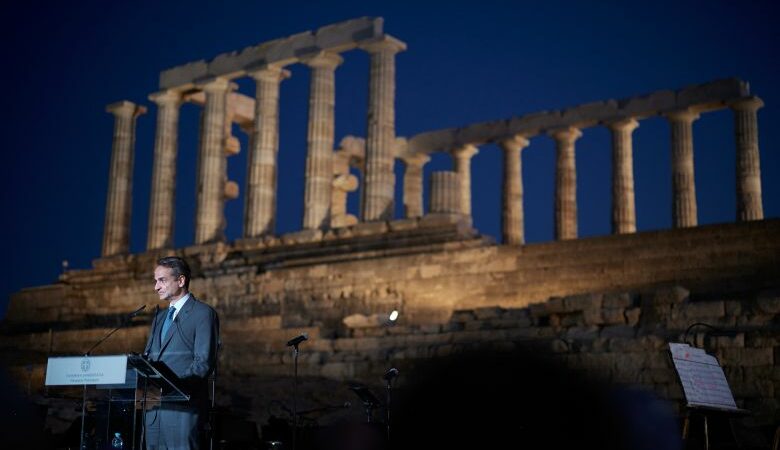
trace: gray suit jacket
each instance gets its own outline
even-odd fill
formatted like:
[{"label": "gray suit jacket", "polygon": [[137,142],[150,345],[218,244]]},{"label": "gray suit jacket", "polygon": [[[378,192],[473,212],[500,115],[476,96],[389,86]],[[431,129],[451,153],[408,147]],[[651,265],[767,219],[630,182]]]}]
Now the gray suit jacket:
[{"label": "gray suit jacket", "polygon": [[219,336],[219,323],[216,311],[190,294],[190,297],[176,316],[174,321],[165,336],[161,336],[162,325],[169,310],[160,310],[153,322],[153,328],[148,339],[145,351],[151,361],[162,361],[180,380],[181,386],[191,397],[190,407],[202,408],[208,405],[208,377],[215,371]]}]

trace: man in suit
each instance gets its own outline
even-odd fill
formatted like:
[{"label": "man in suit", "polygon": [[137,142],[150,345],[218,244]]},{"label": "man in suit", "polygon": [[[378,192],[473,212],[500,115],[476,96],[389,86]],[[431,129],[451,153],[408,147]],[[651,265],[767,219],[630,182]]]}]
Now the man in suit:
[{"label": "man in suit", "polygon": [[169,308],[159,311],[154,319],[145,352],[149,360],[165,366],[178,378],[178,384],[191,399],[183,402],[165,401],[163,391],[163,401],[146,413],[146,435],[147,449],[200,449],[201,430],[208,419],[209,396],[208,391],[208,378],[215,370],[217,353],[219,326],[217,312],[208,305],[195,299],[189,291],[191,271],[185,260],[178,257],[166,257],[158,260],[154,271],[155,289],[161,300],[169,301]]}]

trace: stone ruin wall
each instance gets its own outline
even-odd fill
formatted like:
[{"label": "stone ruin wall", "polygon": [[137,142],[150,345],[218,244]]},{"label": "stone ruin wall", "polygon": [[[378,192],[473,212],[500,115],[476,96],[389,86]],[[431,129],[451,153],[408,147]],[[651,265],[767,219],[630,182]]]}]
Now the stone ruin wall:
[{"label": "stone ruin wall", "polygon": [[[311,337],[301,348],[302,409],[345,400],[347,379],[376,385],[388,367],[400,368],[402,376],[420,359],[450,354],[476,343],[492,342],[503,348],[531,340],[543,344],[568,364],[594,372],[618,383],[639,383],[681,406],[682,394],[665,348],[669,341],[682,341],[689,325],[702,322],[736,332],[733,338],[713,337],[696,328],[692,337],[721,360],[739,405],[753,411],[759,424],[778,423],[780,339],[776,318],[780,308],[780,220],[762,217],[757,111],[763,104],[742,80],[729,79],[623,99],[605,101],[401,137],[394,135],[395,54],[406,49],[404,43],[384,33],[380,18],[360,18],[163,71],[159,91],[149,96],[158,109],[146,253],[129,254],[131,188],[136,120],[147,108],[125,100],[108,106],[116,121],[102,252],[91,270],[67,270],[56,284],[27,289],[13,295],[2,329],[0,355],[30,394],[41,392],[46,356],[80,354],[114,328],[127,311],[157,303],[151,272],[156,258],[173,253],[184,256],[194,265],[193,293],[219,311],[224,345],[220,358],[219,403],[250,412],[258,425],[267,421],[270,403],[291,399],[292,356],[285,341],[304,331]],[[279,83],[289,75],[284,66],[301,62],[312,70],[303,230],[279,236],[275,234]],[[693,165],[692,125],[700,114],[730,107],[735,116],[737,224],[698,226]],[[659,115],[669,120],[672,158],[672,230],[637,233],[632,164],[632,133],[642,119]],[[606,126],[613,135],[612,236],[577,239],[575,143],[585,129]],[[179,108],[183,101],[203,105],[194,244],[180,249],[171,249]],[[556,142],[555,242],[525,245],[521,151],[539,137]],[[371,54],[367,137],[345,136],[337,148],[333,134],[333,75],[345,50],[361,49]],[[497,144],[504,156],[502,246],[471,229],[471,160],[484,144]],[[224,238],[224,202],[239,197],[237,184],[226,179],[227,158],[241,150],[230,130],[234,122],[250,137],[243,237],[229,244]],[[146,313],[102,344],[96,355],[140,351],[147,336],[151,314]],[[432,174],[428,209],[423,208],[423,168],[435,151],[450,154],[454,170]],[[404,219],[393,218],[394,160],[402,161]],[[258,83],[255,99],[235,92],[231,79],[250,76]],[[347,195],[363,196],[360,218],[346,213]],[[381,321],[393,308],[402,312],[395,326]],[[65,405],[52,415],[72,419],[75,413]],[[361,181],[349,172],[357,168]]]},{"label": "stone ruin wall", "polygon": [[[690,337],[720,359],[739,405],[753,411],[762,424],[777,423],[780,398],[780,335],[774,327],[780,309],[780,281],[776,269],[780,260],[780,220],[756,222],[511,247],[491,245],[473,234],[437,244],[416,245],[410,241],[405,255],[384,255],[371,251],[345,252],[335,261],[332,250],[324,263],[303,243],[286,249],[292,254],[297,246],[302,259],[285,264],[247,263],[269,253],[212,247],[191,247],[180,252],[197,263],[191,291],[220,311],[223,345],[220,361],[219,400],[249,410],[257,424],[266,423],[270,401],[290,402],[293,359],[285,341],[305,331],[311,339],[302,345],[298,373],[303,377],[301,409],[352,400],[345,384],[355,379],[380,388],[380,377],[391,366],[406,373],[418,359],[450,354],[475,343],[495,342],[500,348],[531,340],[541,343],[573,367],[582,368],[615,382],[643,385],[681,406],[682,393],[667,353],[667,342],[680,342],[687,327],[698,321],[737,332],[735,337],[709,337],[704,329],[694,329]],[[156,303],[149,272],[156,254],[141,254],[99,269],[69,272],[55,285],[22,291],[14,297],[5,327],[27,327],[3,338],[3,357],[14,359],[16,376],[40,390],[46,355],[77,354],[111,330],[121,312]],[[147,314],[105,342],[95,354],[110,354],[137,351],[144,346],[151,315]],[[401,310],[400,319],[391,327],[376,319],[393,309]],[[462,226],[432,226],[437,236]],[[359,247],[356,238],[333,242]],[[21,359],[18,348],[32,353]]]}]

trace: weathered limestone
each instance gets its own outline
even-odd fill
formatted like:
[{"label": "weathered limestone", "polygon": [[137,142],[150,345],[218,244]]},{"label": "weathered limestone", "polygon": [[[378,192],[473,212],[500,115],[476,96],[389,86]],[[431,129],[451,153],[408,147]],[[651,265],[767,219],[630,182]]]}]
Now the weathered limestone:
[{"label": "weathered limestone", "polygon": [[555,215],[555,235],[557,240],[576,239],[578,234],[577,223],[576,178],[575,149],[575,141],[583,135],[579,129],[571,127],[555,130],[548,133],[555,139],[557,152],[556,163]]},{"label": "weathered limestone", "polygon": [[454,169],[459,178],[460,192],[461,199],[460,202],[462,208],[461,213],[466,217],[471,218],[471,158],[478,153],[478,148],[473,145],[465,145],[454,149],[451,152],[454,161]]},{"label": "weathered limestone", "polygon": [[757,110],[763,107],[763,102],[760,98],[753,96],[731,102],[729,105],[734,112],[735,136],[737,148],[736,155],[736,178],[737,206],[736,217],[737,221],[760,220],[764,218],[763,212],[760,170],[760,159],[758,137]]},{"label": "weathered limestone", "polygon": [[127,101],[121,101],[107,106],[106,110],[115,116],[112,150],[111,164],[110,168],[102,249],[101,256],[108,256],[128,253],[130,241],[130,226],[132,195],[132,180],[134,157],[135,135],[135,126],[136,118],[146,112],[146,108]]},{"label": "weathered limestone", "polygon": [[548,110],[530,113],[523,116],[472,124],[461,127],[427,131],[408,138],[408,151],[415,153],[431,153],[437,151],[444,151],[465,144],[479,144],[494,143],[508,136],[519,134],[530,137],[552,130],[571,126],[584,127],[631,117],[639,119],[659,115],[666,111],[672,111],[694,107],[701,112],[723,109],[724,104],[750,95],[748,83],[735,78],[710,82],[673,91],[669,90],[656,91],[647,95],[586,104],[560,110]]},{"label": "weathered limestone", "polygon": [[281,81],[290,76],[290,72],[276,66],[266,66],[251,73],[252,78],[256,81],[255,115],[250,150],[248,157],[243,237],[254,238],[274,233],[276,204],[277,174],[277,161],[279,142],[279,86]]},{"label": "weathered limestone", "polygon": [[175,210],[176,168],[177,153],[179,112],[182,101],[181,93],[171,90],[151,94],[148,98],[155,102],[158,107],[154,157],[149,213],[147,245],[147,250],[162,249],[171,249],[174,245],[173,238]]},{"label": "weathered limestone", "polygon": [[698,118],[699,114],[689,109],[668,112],[666,116],[670,123],[671,129],[673,200],[672,220],[674,228],[693,227],[697,225],[697,207],[695,190],[694,171],[692,123]]},{"label": "weathered limestone", "polygon": [[305,177],[306,181],[305,190],[303,229],[322,229],[330,226],[330,212],[331,190],[333,176],[332,159],[334,142],[335,100],[335,69],[343,61],[339,54],[320,52],[303,60],[311,69],[308,134],[307,138],[308,148]]},{"label": "weathered limestone", "polygon": [[233,87],[232,83],[223,78],[217,78],[204,85],[203,89],[206,93],[206,104],[202,115],[198,170],[195,234],[195,244],[200,244],[225,241],[224,233],[225,225],[224,210],[225,190],[227,181],[225,144],[226,138],[227,100],[228,93]]},{"label": "weathered limestone", "polygon": [[456,217],[462,215],[460,179],[457,173],[449,171],[431,173],[431,187],[429,211],[433,215],[443,215]]},{"label": "weathered limestone", "polygon": [[406,49],[406,44],[388,36],[361,47],[371,55],[369,89],[368,125],[366,140],[366,168],[364,180],[364,198],[362,220],[366,221],[389,220],[393,218],[394,202],[394,157],[393,148],[395,141],[395,54]]},{"label": "weathered limestone", "polygon": [[631,118],[608,123],[612,136],[612,234],[636,233],[635,192],[634,185],[633,162],[632,133],[639,125],[635,119]]},{"label": "weathered limestone", "polygon": [[424,154],[415,154],[401,157],[405,167],[403,183],[403,192],[404,218],[414,218],[423,216],[423,166],[430,161],[430,157]]},{"label": "weathered limestone", "polygon": [[503,192],[502,233],[503,243],[509,245],[524,245],[523,183],[522,178],[521,150],[529,145],[529,140],[520,134],[512,137],[499,141],[499,145],[504,154],[503,169],[504,167]]},{"label": "weathered limestone", "polygon": [[362,17],[324,26],[315,30],[307,31],[250,46],[238,51],[232,51],[218,55],[209,61],[198,60],[165,70],[160,75],[160,88],[187,87],[197,83],[202,79],[220,77],[239,77],[254,70],[259,64],[272,64],[284,66],[300,62],[300,55],[315,48],[336,53],[348,51],[359,47],[361,43],[368,42],[385,37],[382,17]]}]

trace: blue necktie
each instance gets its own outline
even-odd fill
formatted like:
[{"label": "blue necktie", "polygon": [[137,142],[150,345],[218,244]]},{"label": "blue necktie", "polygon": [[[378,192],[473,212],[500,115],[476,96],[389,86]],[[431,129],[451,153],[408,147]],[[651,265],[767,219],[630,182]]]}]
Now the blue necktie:
[{"label": "blue necktie", "polygon": [[169,307],[168,313],[162,327],[161,340],[161,342],[165,339],[167,331],[168,331],[173,321],[174,315],[176,310],[175,307],[171,306],[172,307]]}]

